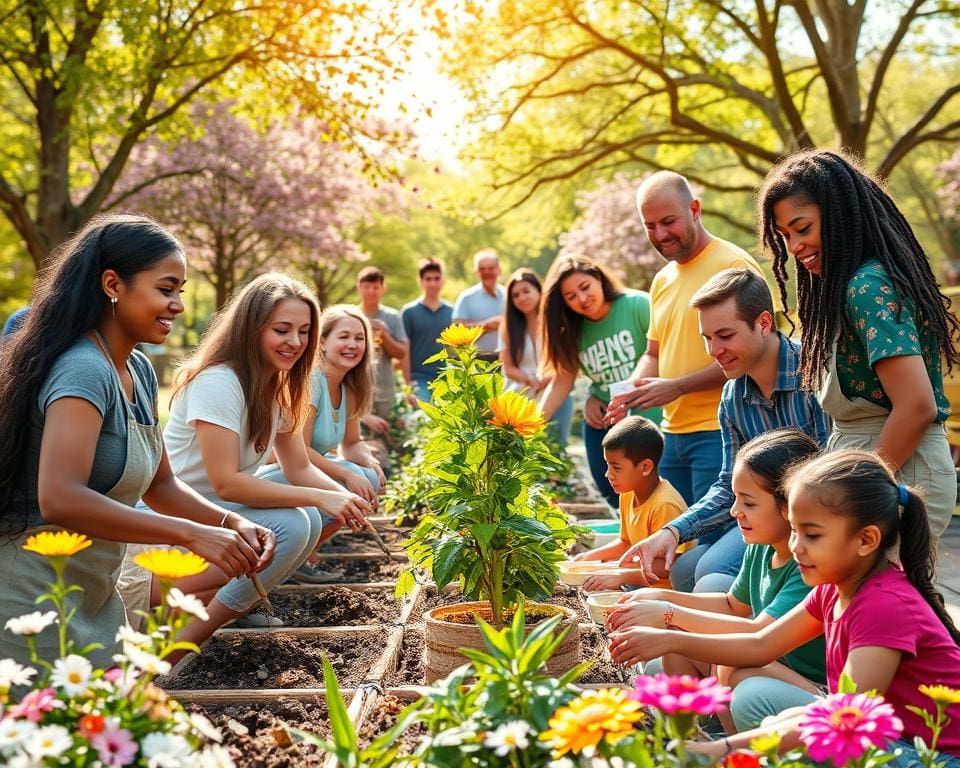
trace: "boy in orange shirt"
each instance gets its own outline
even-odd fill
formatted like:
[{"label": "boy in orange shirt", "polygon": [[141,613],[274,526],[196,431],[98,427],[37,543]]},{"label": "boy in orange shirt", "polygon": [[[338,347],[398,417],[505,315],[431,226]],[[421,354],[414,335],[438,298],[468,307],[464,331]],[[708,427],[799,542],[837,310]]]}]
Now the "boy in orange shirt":
[{"label": "boy in orange shirt", "polygon": [[[607,467],[606,477],[618,494],[621,525],[619,540],[578,555],[572,558],[579,561],[617,561],[635,543],[644,539],[659,530],[687,509],[687,505],[681,495],[667,480],[659,477],[658,464],[663,451],[663,436],[653,422],[641,416],[628,416],[610,429],[603,440],[603,452]],[[661,558],[653,566],[660,579],[656,583],[648,585],[641,572],[594,575],[585,580],[583,586],[586,591],[614,590],[626,586],[642,586],[671,587]],[[690,548],[692,542],[678,547],[678,553]]]}]

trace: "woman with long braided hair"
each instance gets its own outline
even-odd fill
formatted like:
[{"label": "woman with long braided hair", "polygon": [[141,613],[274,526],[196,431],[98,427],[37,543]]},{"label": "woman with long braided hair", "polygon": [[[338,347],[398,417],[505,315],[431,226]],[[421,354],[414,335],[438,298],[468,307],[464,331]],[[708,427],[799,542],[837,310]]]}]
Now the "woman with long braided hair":
[{"label": "woman with long braided hair", "polygon": [[896,468],[904,483],[923,489],[933,532],[939,536],[948,523],[956,502],[956,477],[943,425],[951,410],[943,388],[941,359],[951,366],[960,360],[953,344],[960,327],[938,285],[927,257],[905,218],[880,185],[849,158],[832,151],[808,150],[791,156],[770,170],[756,199],[759,234],[770,253],[782,300],[786,301],[787,263],[790,253],[797,259],[797,293],[802,345],[799,373],[803,387],[819,392],[822,408],[834,418],[834,430],[827,448],[852,447],[875,451]]}]

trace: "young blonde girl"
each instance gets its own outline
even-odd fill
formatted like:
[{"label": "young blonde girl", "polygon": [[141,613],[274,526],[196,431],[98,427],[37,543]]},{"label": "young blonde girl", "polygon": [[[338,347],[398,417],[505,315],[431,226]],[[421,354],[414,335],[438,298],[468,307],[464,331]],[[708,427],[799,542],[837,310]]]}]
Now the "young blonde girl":
[{"label": "young blonde girl", "polygon": [[[790,466],[815,455],[820,448],[812,438],[797,429],[780,429],[750,440],[738,451],[732,477],[735,501],[730,511],[747,546],[741,569],[728,593],[686,593],[663,589],[641,589],[624,596],[606,624],[611,631],[630,633],[632,627],[665,627],[707,634],[755,632],[771,624],[804,600],[810,590],[804,581],[789,548],[790,530],[783,480]],[[647,674],[661,669],[669,674],[686,674],[704,677],[716,673],[724,683],[734,688],[729,714],[720,717],[728,733],[758,726],[763,718],[806,701],[819,692],[825,681],[825,655],[822,639],[817,638],[759,669],[720,668],[677,653],[667,653],[653,671],[648,664]]]},{"label": "young blonde girl", "polygon": [[[895,745],[904,753],[890,765],[910,766],[917,760],[911,744],[914,737],[930,738],[930,732],[909,707],[931,708],[930,700],[917,690],[920,685],[943,685],[960,690],[960,634],[944,607],[943,600],[933,587],[934,551],[924,502],[914,491],[898,483],[888,467],[875,454],[849,449],[825,454],[795,469],[787,479],[791,548],[806,583],[814,587],[803,604],[755,634],[712,635],[645,629],[611,635],[611,655],[620,662],[637,661],[673,651],[701,661],[743,668],[762,666],[821,634],[825,634],[828,689],[835,693],[841,673],[849,674],[859,691],[877,690],[891,704],[904,725],[902,740]],[[949,720],[937,745],[952,768],[960,765],[960,704],[948,707]],[[795,743],[797,711],[786,710],[777,721],[763,724],[785,734],[785,747]],[[757,732],[747,732],[705,747],[718,755],[731,748],[746,747]],[[893,559],[894,547],[899,544],[899,562]]]},{"label": "young blonde girl", "polygon": [[346,305],[334,305],[323,311],[319,323],[319,364],[313,375],[312,391],[303,428],[303,432],[311,462],[334,480],[374,505],[385,484],[385,478],[379,462],[361,437],[360,424],[362,417],[371,411],[373,399],[371,328],[368,319],[359,309]]},{"label": "young blonde girl", "polygon": [[[291,575],[315,551],[323,525],[321,511],[352,527],[360,528],[370,507],[366,501],[339,486],[309,463],[300,430],[306,417],[309,377],[317,346],[319,312],[315,298],[305,285],[285,275],[269,274],[258,277],[234,295],[214,321],[195,353],[183,364],[177,374],[170,417],[164,436],[175,474],[204,495],[245,518],[274,530],[277,542],[274,562],[259,575],[267,591]],[[235,579],[218,590],[211,615],[242,616],[260,599],[253,583],[247,579]],[[187,587],[200,592],[217,586],[217,574],[203,574]],[[276,454],[280,469],[261,468],[272,450]],[[257,616],[252,623],[265,624],[266,617]]]}]

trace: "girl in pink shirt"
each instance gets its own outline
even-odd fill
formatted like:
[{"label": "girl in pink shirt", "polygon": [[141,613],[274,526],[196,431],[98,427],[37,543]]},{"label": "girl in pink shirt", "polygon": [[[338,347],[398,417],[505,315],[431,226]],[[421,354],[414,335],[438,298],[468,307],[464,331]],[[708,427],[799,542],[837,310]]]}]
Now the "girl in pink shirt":
[{"label": "girl in pink shirt", "polygon": [[[791,548],[805,582],[814,588],[804,603],[756,634],[705,635],[658,630],[611,635],[611,653],[616,662],[636,662],[671,652],[713,663],[742,667],[761,666],[819,635],[825,633],[828,686],[835,693],[841,672],[850,676],[860,691],[877,690],[891,704],[904,725],[902,740],[894,745],[902,752],[890,765],[907,767],[919,763],[910,743],[918,736],[929,742],[932,733],[908,706],[934,711],[933,702],[917,689],[922,685],[941,685],[960,690],[960,635],[933,586],[934,551],[922,497],[897,482],[890,470],[876,455],[858,450],[840,450],[823,455],[795,468],[787,479]],[[960,768],[960,703],[948,707],[949,720],[936,745],[951,768]],[[761,730],[781,732],[785,747],[794,746],[798,711],[789,709]],[[733,748],[747,747],[757,730],[705,745],[703,749],[718,756]],[[893,558],[899,543],[899,563]]]}]

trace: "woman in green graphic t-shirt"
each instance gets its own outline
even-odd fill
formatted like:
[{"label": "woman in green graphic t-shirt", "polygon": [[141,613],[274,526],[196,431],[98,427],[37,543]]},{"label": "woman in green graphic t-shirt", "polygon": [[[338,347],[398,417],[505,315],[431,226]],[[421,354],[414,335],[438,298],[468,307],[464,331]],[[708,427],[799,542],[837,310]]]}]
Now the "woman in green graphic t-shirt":
[{"label": "woman in green graphic t-shirt", "polygon": [[786,263],[791,253],[798,262],[798,313],[803,333],[799,372],[803,388],[818,391],[822,408],[835,422],[827,448],[854,447],[875,451],[895,469],[904,483],[923,489],[932,532],[939,535],[950,520],[956,501],[956,477],[943,424],[951,409],[943,388],[941,357],[956,365],[960,359],[953,345],[960,327],[939,289],[927,257],[902,213],[879,185],[851,161],[833,151],[804,151],[784,160],[769,173],[757,198],[763,244],[773,253],[773,269],[785,300]]},{"label": "woman in green graphic t-shirt", "polygon": [[[551,418],[572,390],[578,371],[582,371],[591,381],[588,397],[584,406],[583,436],[591,473],[598,488],[611,505],[618,507],[618,498],[605,477],[606,467],[603,457],[602,441],[607,429],[602,421],[611,397],[610,385],[628,379],[635,365],[646,349],[650,315],[649,294],[624,288],[620,281],[603,266],[584,256],[565,256],[556,260],[547,275],[543,293],[541,326],[545,364],[557,373],[545,390],[541,402],[545,417]],[[659,425],[661,415],[659,407],[641,413]]]}]

